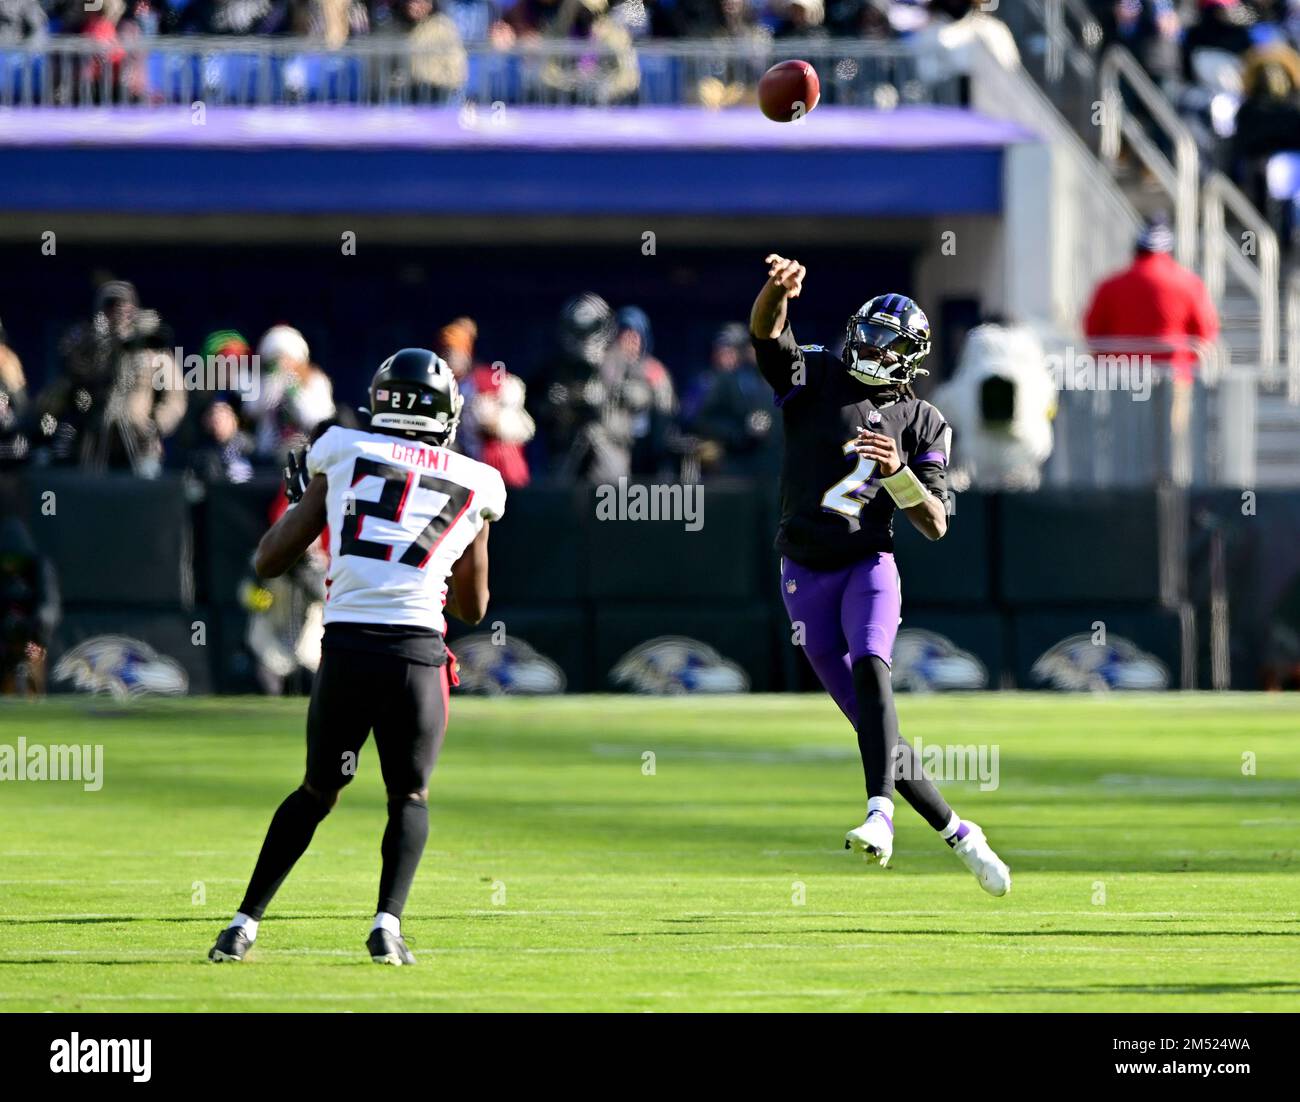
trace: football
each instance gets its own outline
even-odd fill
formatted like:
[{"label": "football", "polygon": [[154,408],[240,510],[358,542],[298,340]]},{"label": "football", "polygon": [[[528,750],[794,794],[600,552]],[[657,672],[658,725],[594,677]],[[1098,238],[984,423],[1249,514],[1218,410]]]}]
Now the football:
[{"label": "football", "polygon": [[778,122],[791,122],[806,115],[816,107],[820,96],[820,84],[816,71],[810,63],[798,60],[787,60],[774,65],[765,72],[758,85],[758,99],[761,110],[768,119]]}]

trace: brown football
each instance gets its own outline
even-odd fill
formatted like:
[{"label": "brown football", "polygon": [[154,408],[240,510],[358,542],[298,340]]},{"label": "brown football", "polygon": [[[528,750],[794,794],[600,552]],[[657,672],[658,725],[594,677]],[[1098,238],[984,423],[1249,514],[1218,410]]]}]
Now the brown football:
[{"label": "brown football", "polygon": [[808,62],[797,60],[788,60],[779,63],[768,69],[758,84],[758,99],[761,110],[768,119],[779,122],[789,122],[806,115],[816,107],[820,94],[819,79],[813,67]]}]

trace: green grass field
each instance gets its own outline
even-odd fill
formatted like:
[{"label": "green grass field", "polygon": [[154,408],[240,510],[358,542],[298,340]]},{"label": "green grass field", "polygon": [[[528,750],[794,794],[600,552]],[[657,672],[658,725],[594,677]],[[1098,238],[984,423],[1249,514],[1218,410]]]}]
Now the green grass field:
[{"label": "green grass field", "polygon": [[[0,782],[0,1008],[7,1010],[950,1010],[1295,1010],[1300,996],[1300,701],[1286,697],[970,695],[901,699],[903,733],[928,743],[997,744],[1001,785],[987,793],[971,782],[943,786],[959,812],[981,823],[1015,872],[1013,893],[991,899],[911,810],[900,810],[894,863],[884,871],[842,851],[842,832],[861,821],[861,776],[852,733],[828,700],[813,696],[659,700],[619,697],[454,701],[451,733],[433,783],[431,840],[403,924],[420,966],[396,970],[372,966],[362,949],[374,904],[385,803],[372,746],[363,752],[360,773],[269,911],[248,963],[217,967],[204,962],[205,950],[236,907],[272,810],[301,777],[304,700],[236,699],[147,702],[127,707],[82,699],[0,705],[0,742],[103,744],[103,790],[86,793],[78,783]],[[1244,753],[1254,755],[1255,775],[1242,775]]]}]

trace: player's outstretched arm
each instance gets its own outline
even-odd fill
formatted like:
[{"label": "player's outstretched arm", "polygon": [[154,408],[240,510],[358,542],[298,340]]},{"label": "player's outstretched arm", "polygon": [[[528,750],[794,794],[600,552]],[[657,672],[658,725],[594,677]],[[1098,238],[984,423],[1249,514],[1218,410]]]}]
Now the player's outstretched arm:
[{"label": "player's outstretched arm", "polygon": [[318,473],[311,480],[298,503],[283,514],[261,539],[254,556],[254,567],[258,576],[264,579],[278,577],[292,567],[323,531],[327,517],[326,502],[328,486],[324,475]]},{"label": "player's outstretched arm", "polygon": [[805,267],[797,261],[785,258],[775,254],[769,254],[765,261],[769,267],[769,278],[759,293],[751,310],[750,329],[752,337],[772,341],[780,336],[786,325],[788,301],[800,294],[806,273]]},{"label": "player's outstretched arm", "polygon": [[474,626],[481,622],[486,613],[489,599],[488,574],[488,532],[490,524],[485,521],[482,529],[474,540],[452,567],[446,612],[470,626]]}]

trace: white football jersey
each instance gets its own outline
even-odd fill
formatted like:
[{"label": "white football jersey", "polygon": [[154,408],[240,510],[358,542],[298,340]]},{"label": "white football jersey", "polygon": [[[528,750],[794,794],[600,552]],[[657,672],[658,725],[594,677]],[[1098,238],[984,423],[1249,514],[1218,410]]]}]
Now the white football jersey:
[{"label": "white football jersey", "polygon": [[307,457],[308,472],[326,476],[330,558],[324,621],[414,626],[445,631],[444,611],[450,570],[488,521],[499,520],[504,511],[506,492],[500,473],[494,468],[450,450],[391,435],[336,427],[329,428],[312,446]]}]

